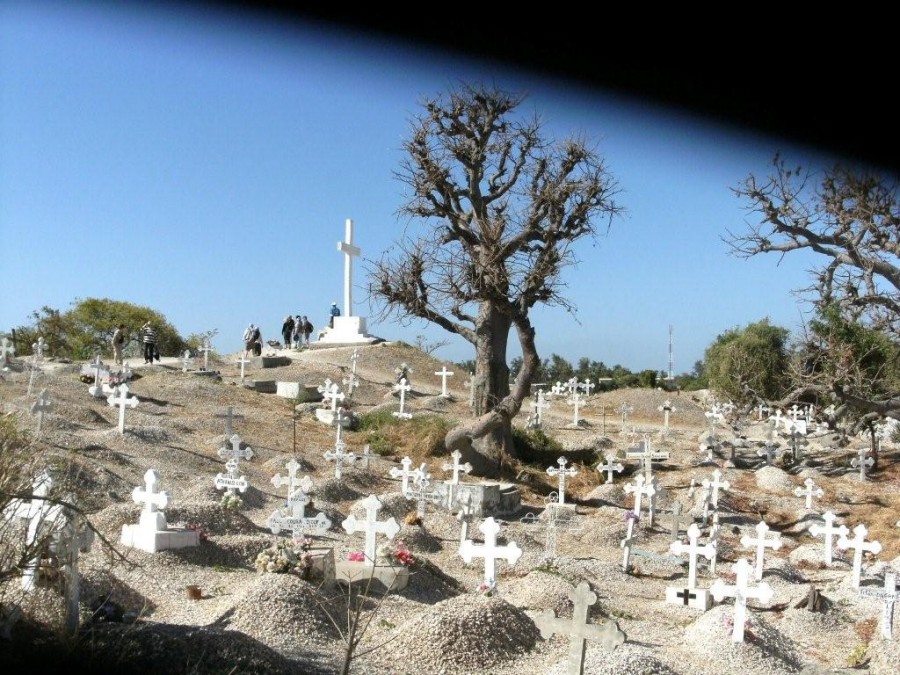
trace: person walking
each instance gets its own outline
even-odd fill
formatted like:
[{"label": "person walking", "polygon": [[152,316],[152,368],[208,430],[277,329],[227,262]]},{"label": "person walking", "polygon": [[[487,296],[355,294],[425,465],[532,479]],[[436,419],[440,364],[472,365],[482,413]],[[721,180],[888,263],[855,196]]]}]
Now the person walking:
[{"label": "person walking", "polygon": [[292,344],[292,338],[295,326],[295,322],[292,315],[287,315],[283,323],[282,329],[283,343],[285,349],[291,348]]},{"label": "person walking", "polygon": [[123,350],[125,343],[125,323],[120,323],[113,334],[112,341],[114,360],[115,364],[119,365],[123,365]]},{"label": "person walking", "polygon": [[303,339],[301,343],[301,347],[305,344],[306,348],[310,346],[310,337],[313,330],[313,325],[304,314],[302,318],[302,322],[303,326],[302,330],[303,334]]},{"label": "person walking", "polygon": [[152,364],[154,359],[159,360],[157,345],[157,333],[149,320],[142,326],[142,338],[144,349],[145,364]]},{"label": "person walking", "polygon": [[300,314],[295,316],[294,328],[292,336],[292,349],[299,349],[302,343],[303,335],[303,321]]},{"label": "person walking", "polygon": [[259,328],[252,323],[250,323],[244,332],[243,336],[243,340],[245,347],[243,357],[245,359],[252,354],[257,356],[257,341],[259,341],[259,349],[261,354],[261,333]]}]

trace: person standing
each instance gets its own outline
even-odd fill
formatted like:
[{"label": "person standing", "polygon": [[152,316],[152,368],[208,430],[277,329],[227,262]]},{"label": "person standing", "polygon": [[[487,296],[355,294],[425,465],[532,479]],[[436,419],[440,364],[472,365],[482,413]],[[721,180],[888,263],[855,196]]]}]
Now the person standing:
[{"label": "person standing", "polygon": [[304,328],[304,324],[301,315],[296,315],[295,319],[294,330],[292,336],[292,349],[299,349],[302,343]]},{"label": "person standing", "polygon": [[282,329],[283,343],[285,349],[291,348],[292,344],[292,338],[295,326],[295,322],[292,315],[287,315],[283,323]]},{"label": "person standing", "polygon": [[145,364],[152,364],[154,359],[159,360],[157,345],[157,333],[149,320],[142,326],[142,338],[144,349]]},{"label": "person standing", "polygon": [[329,328],[334,328],[334,318],[341,315],[340,309],[338,307],[336,302],[331,303],[329,323]]},{"label": "person standing", "polygon": [[244,332],[242,337],[245,347],[242,359],[246,359],[255,351],[254,346],[256,328],[254,324],[250,323]]},{"label": "person standing", "polygon": [[125,324],[120,322],[113,335],[112,340],[112,344],[115,364],[119,365],[123,365],[123,350],[125,343]]},{"label": "person standing", "polygon": [[313,325],[304,314],[302,318],[302,325],[303,339],[300,345],[310,346],[310,336],[313,331]]}]

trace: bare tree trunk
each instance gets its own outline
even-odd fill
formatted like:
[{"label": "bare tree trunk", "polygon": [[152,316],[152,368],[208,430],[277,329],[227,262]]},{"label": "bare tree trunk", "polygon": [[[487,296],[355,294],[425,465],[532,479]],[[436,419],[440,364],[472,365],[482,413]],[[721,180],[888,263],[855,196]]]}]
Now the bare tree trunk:
[{"label": "bare tree trunk", "polygon": [[476,390],[475,409],[483,411],[489,411],[496,407],[509,393],[509,371],[506,359],[509,334],[511,326],[511,318],[503,315],[489,303],[484,303],[479,313],[479,320],[476,330],[476,364],[475,377],[480,386]]}]

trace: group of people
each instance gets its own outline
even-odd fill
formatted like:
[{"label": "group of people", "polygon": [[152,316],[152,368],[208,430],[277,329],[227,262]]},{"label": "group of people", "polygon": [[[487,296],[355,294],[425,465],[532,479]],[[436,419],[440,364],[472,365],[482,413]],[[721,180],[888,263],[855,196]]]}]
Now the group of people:
[{"label": "group of people", "polygon": [[[142,326],[140,333],[140,339],[143,346],[144,364],[151,364],[155,361],[160,362],[160,355],[158,345],[158,335],[150,320]],[[125,323],[120,323],[116,328],[111,339],[114,361],[116,365],[123,365],[123,354],[125,346],[128,341],[127,329]]]},{"label": "group of people", "polygon": [[282,328],[283,343],[285,348],[299,349],[299,348],[310,345],[310,337],[314,329],[313,325],[304,314],[302,317],[299,313],[296,317],[289,315],[285,318]]}]

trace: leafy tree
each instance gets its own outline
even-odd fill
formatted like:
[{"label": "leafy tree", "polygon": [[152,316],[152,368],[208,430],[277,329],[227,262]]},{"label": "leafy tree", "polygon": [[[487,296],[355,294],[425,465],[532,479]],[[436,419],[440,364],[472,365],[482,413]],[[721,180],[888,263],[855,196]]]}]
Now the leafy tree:
[{"label": "leafy tree", "polygon": [[785,394],[788,382],[786,376],[789,366],[789,352],[787,343],[790,333],[787,329],[771,325],[767,318],[740,329],[731,329],[718,336],[712,345],[707,348],[705,354],[705,374],[712,389],[736,402],[747,403],[757,399],[776,400]]},{"label": "leafy tree", "polygon": [[89,298],[73,301],[71,309],[64,312],[46,306],[32,313],[32,323],[16,328],[17,352],[21,355],[31,354],[33,344],[42,336],[52,356],[74,359],[89,359],[110,349],[110,341],[117,324],[124,323],[132,343],[140,343],[140,329],[147,320],[151,321],[157,330],[159,350],[163,354],[179,354],[187,348],[187,343],[161,313],[149,308],[125,302],[106,299]]},{"label": "leafy tree", "polygon": [[545,359],[541,365],[541,371],[546,381],[551,383],[560,382],[566,382],[575,375],[575,371],[570,362],[558,354],[552,353],[549,359]]},{"label": "leafy tree", "polygon": [[[869,171],[839,165],[816,172],[788,166],[782,158],[775,155],[772,174],[761,180],[750,174],[733,192],[747,203],[747,209],[756,219],[745,232],[729,233],[726,240],[735,255],[746,258],[770,252],[781,256],[798,251],[810,252],[822,263],[812,270],[813,284],[796,292],[813,304],[835,339],[847,335],[837,322],[838,315],[844,328],[853,324],[880,334],[895,346],[900,338],[900,207],[897,179],[881,177]],[[855,366],[844,359],[858,335],[840,349],[831,350],[827,338],[817,357],[818,366],[810,370],[799,369],[793,376],[794,397],[811,394],[830,397],[860,414],[900,419],[900,387],[886,379],[868,391],[853,385]],[[831,367],[824,367],[824,360],[833,360]]]},{"label": "leafy tree", "polygon": [[[531,382],[540,365],[529,311],[537,304],[555,304],[574,310],[563,294],[562,270],[575,262],[573,244],[587,237],[597,236],[596,221],[602,218],[608,226],[621,209],[612,199],[619,189],[598,153],[584,140],[573,137],[557,143],[544,137],[539,118],[514,116],[525,97],[481,86],[465,85],[447,94],[422,101],[423,112],[412,121],[411,136],[403,143],[407,155],[396,176],[409,187],[408,199],[399,212],[423,227],[418,236],[407,235],[370,267],[372,300],[383,316],[395,315],[402,320],[424,319],[466,339],[475,347],[476,419],[461,424],[447,435],[446,447],[461,450],[480,474],[497,473],[505,458],[517,455],[511,437],[511,422],[529,393]],[[509,336],[513,328],[520,343],[523,361],[511,389],[506,355]]]}]

